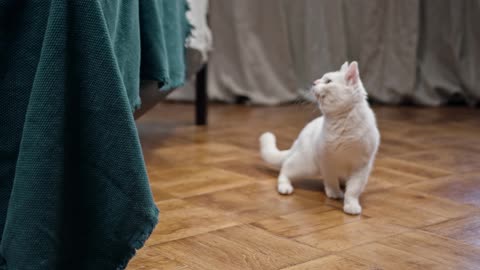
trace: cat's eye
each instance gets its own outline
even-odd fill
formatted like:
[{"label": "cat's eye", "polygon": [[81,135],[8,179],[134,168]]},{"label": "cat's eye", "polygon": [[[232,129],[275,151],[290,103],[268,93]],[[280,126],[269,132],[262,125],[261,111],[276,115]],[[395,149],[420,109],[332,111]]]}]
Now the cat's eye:
[{"label": "cat's eye", "polygon": [[332,82],[330,79],[325,79],[325,84],[328,84]]}]

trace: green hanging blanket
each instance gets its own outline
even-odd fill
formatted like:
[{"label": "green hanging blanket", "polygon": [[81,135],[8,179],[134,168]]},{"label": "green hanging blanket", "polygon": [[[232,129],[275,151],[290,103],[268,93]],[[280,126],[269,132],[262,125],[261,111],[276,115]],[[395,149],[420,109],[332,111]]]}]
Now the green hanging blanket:
[{"label": "green hanging blanket", "polygon": [[158,211],[153,201],[132,111],[140,106],[139,93],[140,78],[158,80],[166,90],[183,84],[185,75],[184,43],[190,28],[185,18],[186,2],[182,0],[0,0],[0,269],[17,270],[123,269],[137,249],[141,247],[157,223]]}]

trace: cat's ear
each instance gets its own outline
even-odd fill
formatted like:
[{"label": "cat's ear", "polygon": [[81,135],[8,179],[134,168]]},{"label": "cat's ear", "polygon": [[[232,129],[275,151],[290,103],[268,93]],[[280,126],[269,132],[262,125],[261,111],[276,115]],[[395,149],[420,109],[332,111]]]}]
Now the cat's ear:
[{"label": "cat's ear", "polygon": [[347,69],[349,65],[348,61],[347,61],[341,66],[340,71],[341,72],[346,72]]},{"label": "cat's ear", "polygon": [[355,60],[354,62],[350,63],[345,73],[345,80],[346,80],[348,85],[351,86],[357,86],[359,82],[359,73],[358,64]]}]

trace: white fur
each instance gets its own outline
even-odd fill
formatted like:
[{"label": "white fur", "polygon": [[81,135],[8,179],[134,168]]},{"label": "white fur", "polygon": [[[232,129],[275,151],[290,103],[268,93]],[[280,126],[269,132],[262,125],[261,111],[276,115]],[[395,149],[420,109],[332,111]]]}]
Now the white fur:
[{"label": "white fur", "polygon": [[[344,198],[344,212],[351,214],[360,214],[362,209],[359,203],[359,197],[367,183],[379,144],[380,138],[374,114],[367,102],[367,95],[359,76],[358,65],[355,61],[350,64],[345,63],[339,71],[327,73],[319,80],[315,81],[312,91],[316,97],[323,116],[317,118],[307,124],[289,150],[281,151],[277,149],[274,135],[270,133],[265,133],[260,137],[261,153],[264,160],[280,169],[278,180],[278,192],[282,194],[290,194],[294,191],[291,181],[295,179],[322,176],[326,194],[329,198],[338,199]],[[340,187],[340,182],[345,183],[345,195]]]}]

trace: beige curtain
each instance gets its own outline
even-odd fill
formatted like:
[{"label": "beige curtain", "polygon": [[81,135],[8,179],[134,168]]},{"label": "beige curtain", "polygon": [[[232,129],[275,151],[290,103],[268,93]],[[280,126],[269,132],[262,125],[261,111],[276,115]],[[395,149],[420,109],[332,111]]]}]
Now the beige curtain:
[{"label": "beige curtain", "polygon": [[367,1],[349,0],[210,0],[210,23],[214,39],[214,48],[209,61],[209,94],[212,99],[233,102],[239,97],[248,98],[252,103],[272,105],[292,101],[302,95],[302,90],[307,89],[312,81],[326,72],[338,68],[345,60],[357,60],[360,64],[361,75],[371,98],[381,102],[393,104],[408,102],[427,105],[440,105],[456,99],[462,99],[473,105],[480,97],[480,71],[478,67],[480,42],[480,0],[371,0]]}]

